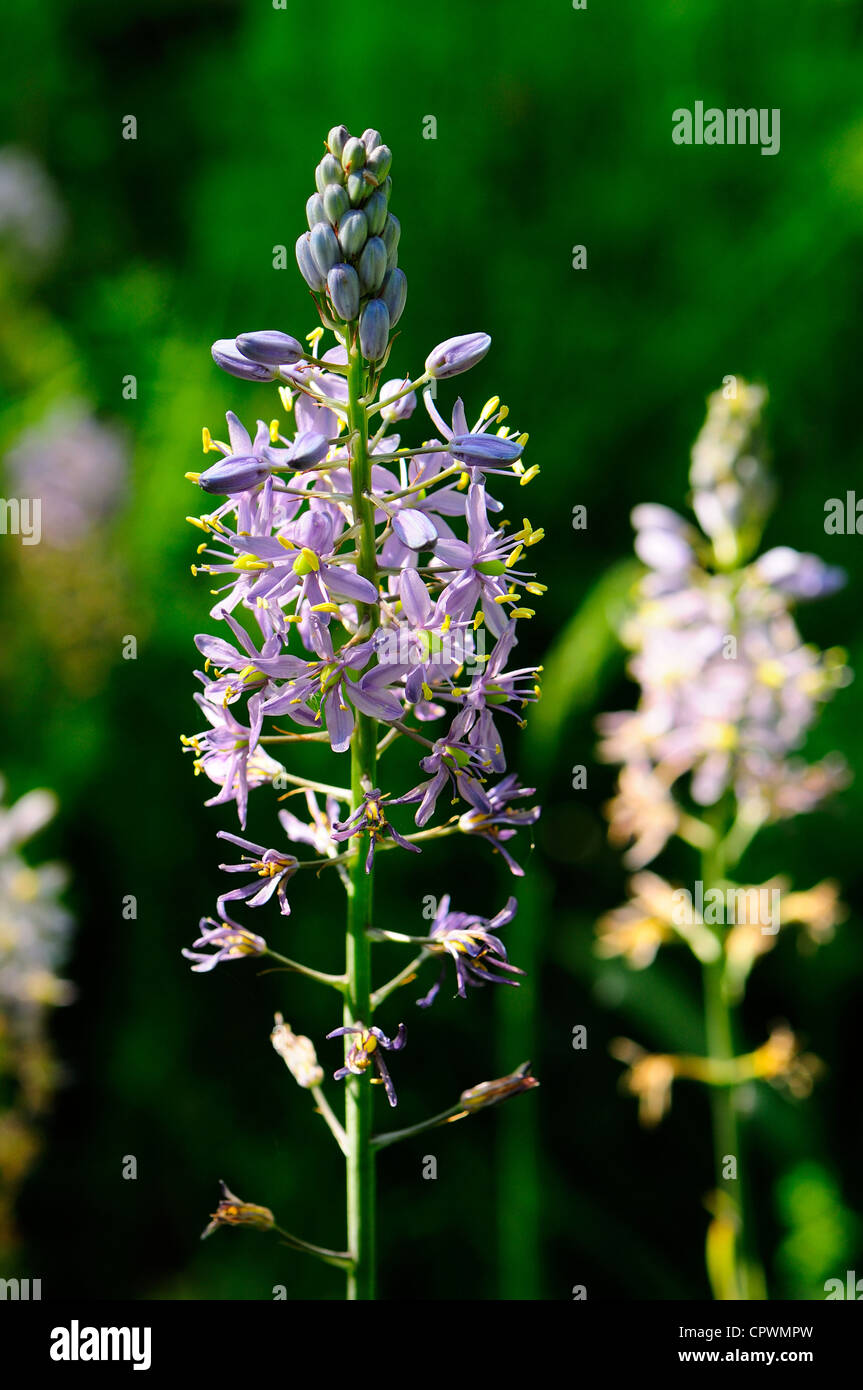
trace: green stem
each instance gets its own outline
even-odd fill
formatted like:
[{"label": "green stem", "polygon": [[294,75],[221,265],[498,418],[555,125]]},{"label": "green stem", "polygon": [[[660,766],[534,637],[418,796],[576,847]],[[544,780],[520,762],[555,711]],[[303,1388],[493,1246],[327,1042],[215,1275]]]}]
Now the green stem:
[{"label": "green stem", "polygon": [[[710,1097],[717,1190],[726,1196],[737,1227],[733,1280],[737,1299],[750,1297],[754,1281],[750,1276],[751,1233],[748,1228],[745,1196],[746,1176],[736,1085],[710,1087]],[[713,929],[721,949],[716,959],[703,964],[706,1047],[708,1057],[719,1064],[731,1062],[737,1054],[735,1009],[729,997],[726,978],[724,944],[721,927]],[[703,853],[701,874],[705,892],[724,883],[727,867],[722,839],[717,835],[715,846]],[[735,1176],[728,1176],[729,1167]]]},{"label": "green stem", "polygon": [[[349,1075],[346,1082],[345,1120],[348,1154],[346,1162],[348,1246],[352,1262],[347,1278],[347,1297],[351,1300],[370,1300],[375,1298],[375,1158],[371,1145],[373,1092],[367,1077]],[[346,952],[347,986],[344,1011],[345,1024],[371,1023],[371,944],[368,934],[372,924],[373,874],[365,872],[365,845],[358,835],[350,866]],[[371,467],[368,452],[367,418],[363,400],[366,374],[358,344],[348,342],[349,419],[351,431],[351,469],[354,521],[361,523],[358,572],[377,586],[373,506],[365,495],[370,486]],[[374,720],[358,711],[351,741],[351,777],[352,811],[363,805],[364,792],[375,785],[377,728]],[[372,605],[367,613],[372,629],[376,624],[377,610]]]},{"label": "green stem", "polygon": [[383,1148],[407,1138],[420,1134],[434,1127],[466,1117],[469,1113],[459,1103],[425,1121],[398,1131],[392,1131],[373,1137],[372,1144],[375,1149]]}]

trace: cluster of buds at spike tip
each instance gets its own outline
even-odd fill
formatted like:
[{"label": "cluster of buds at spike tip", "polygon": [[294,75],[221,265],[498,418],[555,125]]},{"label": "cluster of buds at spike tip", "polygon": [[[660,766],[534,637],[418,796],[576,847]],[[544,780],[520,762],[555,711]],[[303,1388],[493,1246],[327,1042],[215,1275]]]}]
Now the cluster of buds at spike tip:
[{"label": "cluster of buds at spike tip", "polygon": [[315,171],[316,190],[306,204],[308,228],[296,241],[296,257],[301,272],[312,292],[325,327],[335,329],[347,324],[358,324],[361,353],[371,363],[384,358],[392,332],[403,312],[407,291],[407,279],[398,265],[399,221],[389,210],[392,182],[389,171],[393,156],[377,130],[368,129],[357,139],[342,125],[331,128],[326,141],[326,151]]}]

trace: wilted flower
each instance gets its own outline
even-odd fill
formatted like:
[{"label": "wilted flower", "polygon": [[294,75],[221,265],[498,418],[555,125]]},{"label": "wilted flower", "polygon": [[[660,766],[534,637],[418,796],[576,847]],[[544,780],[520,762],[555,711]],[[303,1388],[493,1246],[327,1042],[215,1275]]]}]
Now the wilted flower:
[{"label": "wilted flower", "polygon": [[223,1225],[238,1226],[246,1226],[260,1230],[268,1230],[274,1228],[275,1220],[273,1214],[268,1208],[244,1202],[229,1190],[224,1181],[220,1181],[222,1196],[216,1211],[212,1216],[209,1224],[202,1233],[201,1239],[205,1239]]},{"label": "wilted flower", "polygon": [[497,1104],[525,1091],[539,1086],[539,1081],[531,1075],[531,1062],[524,1062],[513,1073],[498,1079],[481,1083],[461,1093],[460,1102],[465,1110],[471,1113]]},{"label": "wilted flower", "polygon": [[282,1058],[298,1085],[303,1088],[308,1089],[320,1086],[324,1078],[324,1070],[318,1063],[314,1046],[310,1039],[302,1035],[295,1035],[292,1031],[290,1025],[285,1023],[281,1013],[275,1013],[275,1026],[270,1036],[273,1047]]}]

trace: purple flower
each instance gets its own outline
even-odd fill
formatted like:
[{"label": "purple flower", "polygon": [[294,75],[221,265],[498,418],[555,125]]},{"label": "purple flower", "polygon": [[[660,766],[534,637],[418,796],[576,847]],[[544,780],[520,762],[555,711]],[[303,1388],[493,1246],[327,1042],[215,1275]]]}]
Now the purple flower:
[{"label": "purple flower", "polygon": [[[517,900],[511,896],[503,909],[490,919],[474,914],[450,911],[450,898],[447,894],[439,904],[426,945],[431,952],[448,954],[454,960],[459,998],[466,998],[467,988],[499,983],[515,986],[519,983],[493,971],[505,971],[515,974],[525,973],[508,962],[506,951],[496,932],[512,920],[517,910]],[[429,1007],[439,992],[446,970],[425,997],[417,1001],[420,1007]]]},{"label": "purple flower", "polygon": [[[372,642],[366,642],[353,647],[346,645],[336,657],[327,628],[317,627],[315,639],[323,658],[316,662],[304,662],[295,657],[296,673],[262,704],[262,716],[287,714],[296,722],[311,727],[320,727],[323,715],[333,752],[344,752],[349,745],[354,726],[353,707],[375,719],[390,722],[402,716],[401,699],[390,687],[399,676],[399,671],[383,666],[375,666],[357,680],[348,679],[347,672],[363,670],[372,652]],[[312,700],[318,704],[317,711],[309,707]]]},{"label": "purple flower", "polygon": [[[487,515],[487,493],[482,483],[472,483],[469,489],[466,512],[469,536],[467,542],[459,540],[440,540],[436,548],[434,565],[458,572],[444,590],[441,601],[442,609],[455,619],[472,616],[478,600],[483,599],[483,611],[486,624],[496,638],[501,636],[507,624],[506,604],[518,606],[519,597],[510,587],[510,580],[526,578],[524,573],[514,569],[513,562],[519,558],[523,542],[528,542],[527,529],[513,537],[507,537],[502,529],[496,530],[489,523]],[[534,531],[529,538],[539,537],[540,533]]]},{"label": "purple flower", "polygon": [[467,419],[461,397],[456,401],[453,411],[452,426],[448,425],[438,411],[430,391],[426,389],[423,395],[424,403],[431,418],[447,442],[447,452],[450,457],[465,465],[474,481],[484,472],[513,473],[513,465],[523,454],[523,446],[515,437],[508,434],[489,435],[487,431],[495,418],[494,414],[484,415],[472,431],[468,429]]},{"label": "purple flower", "polygon": [[[264,955],[268,948],[263,938],[249,931],[227,918],[219,923],[211,918],[203,918],[200,923],[201,935],[193,944],[194,950],[182,949],[182,956],[195,962],[192,967],[193,972],[208,972],[224,961],[240,959],[250,955]],[[214,948],[211,954],[198,948]]]},{"label": "purple flower", "polygon": [[213,728],[200,734],[182,739],[183,744],[196,754],[195,771],[202,771],[221,788],[218,794],[205,803],[209,806],[222,804],[231,800],[236,801],[240,826],[245,829],[249,790],[271,781],[283,768],[260,749],[254,749],[255,735],[252,728],[242,725],[227,707],[215,707],[197,693],[195,699]]},{"label": "purple flower", "polygon": [[296,857],[252,843],[228,832],[220,831],[217,838],[227,840],[246,852],[240,864],[221,864],[219,868],[228,873],[254,873],[257,880],[264,879],[263,885],[256,881],[222,894],[218,900],[220,915],[225,902],[246,900],[250,907],[257,907],[268,901],[276,892],[282,914],[290,915],[290,908],[286,895],[286,884],[300,866]]},{"label": "purple flower", "polygon": [[469,712],[467,723],[467,742],[484,750],[490,755],[492,771],[502,773],[506,767],[501,738],[494,721],[494,714],[504,712],[517,719],[523,728],[524,722],[521,712],[526,704],[538,700],[540,691],[536,682],[540,668],[529,667],[508,671],[503,669],[515,642],[516,623],[511,621],[498,640],[484,669],[474,676],[468,689],[453,692],[464,697],[465,707]]},{"label": "purple flower", "polygon": [[420,847],[411,843],[394,828],[388,820],[384,803],[388,795],[376,789],[364,793],[363,803],[346,821],[333,823],[332,839],[340,843],[368,830],[370,841],[365,866],[366,873],[371,871],[376,846],[382,840],[391,840],[401,847],[413,852],[421,852]]},{"label": "purple flower", "polygon": [[536,789],[520,787],[516,774],[509,774],[484,794],[485,806],[474,808],[462,815],[458,827],[465,833],[478,835],[492,845],[495,850],[501,854],[513,874],[522,877],[524,872],[504,846],[516,833],[518,829],[535,824],[541,815],[540,806],[516,809],[509,805],[512,801],[534,795]]},{"label": "purple flower", "polygon": [[366,1028],[360,1022],[333,1030],[325,1036],[329,1039],[341,1036],[353,1036],[357,1039],[349,1048],[344,1066],[334,1072],[334,1079],[343,1079],[349,1075],[363,1076],[373,1062],[378,1072],[378,1082],[383,1084],[391,1107],[397,1106],[397,1097],[392,1080],[381,1050],[401,1050],[406,1044],[406,1026],[401,1022],[394,1038],[390,1039],[377,1027]]}]

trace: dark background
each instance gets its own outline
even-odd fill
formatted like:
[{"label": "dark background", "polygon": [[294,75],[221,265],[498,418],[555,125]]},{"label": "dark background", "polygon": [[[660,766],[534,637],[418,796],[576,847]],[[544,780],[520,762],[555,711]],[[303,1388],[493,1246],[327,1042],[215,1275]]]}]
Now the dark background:
[{"label": "dark background", "polygon": [[[67,210],[62,249],[38,277],[4,262],[0,448],[71,388],[127,434],[134,473],[127,505],[91,543],[32,583],[16,541],[4,537],[2,767],[15,795],[37,784],[56,788],[63,814],[37,847],[70,863],[79,928],[70,968],[79,1002],[55,1015],[53,1036],[68,1073],[19,1207],[23,1245],[7,1259],[9,1271],[43,1278],[44,1296],[265,1299],[282,1283],[291,1297],[340,1298],[341,1276],[248,1231],[197,1243],[223,1176],[243,1198],[271,1206],[285,1227],[321,1244],[342,1245],[342,1167],[330,1139],[267,1042],[274,1008],[317,1041],[334,1023],[330,1002],[296,980],[243,963],[195,977],[180,957],[219,889],[217,828],[237,828],[230,810],[208,810],[178,736],[196,731],[193,633],[208,629],[206,585],[188,574],[197,536],[182,519],[199,504],[183,473],[200,466],[200,426],[218,433],[225,409],[272,415],[272,395],[219,374],[208,357],[212,339],[264,326],[305,334],[315,317],[292,258],[323,137],[333,123],[378,127],[394,151],[393,193],[410,296],[391,367],[416,371],[435,342],[480,328],[494,338],[487,360],[462,382],[471,414],[494,392],[508,402],[542,474],[512,502],[548,533],[534,555],[549,590],[520,648],[524,661],[546,661],[548,686],[532,730],[510,744],[511,761],[547,804],[507,945],[531,975],[520,992],[440,1000],[418,1025],[411,990],[384,1011],[414,1024],[409,1051],[394,1059],[403,1125],[447,1106],[461,1089],[532,1058],[542,1089],[475,1120],[392,1148],[380,1161],[381,1295],[390,1298],[564,1298],[580,1283],[592,1298],[706,1297],[703,1199],[713,1182],[706,1096],[683,1082],[660,1130],[644,1134],[606,1047],[621,1031],[656,1049],[700,1050],[700,987],[694,964],[671,952],[642,975],[591,956],[595,917],[623,900],[625,876],[600,816],[614,774],[594,763],[594,715],[635,698],[608,630],[627,576],[595,588],[631,551],[630,508],[643,499],[684,507],[689,450],[710,392],[731,372],[765,383],[780,500],[765,540],[817,551],[850,573],[846,590],[800,616],[803,635],[861,665],[861,538],[824,535],[824,501],[858,484],[863,121],[860,95],[861,5],[843,0],[667,0],[572,8],[568,1],[300,6],[229,0],[19,0],[4,12],[1,138],[40,159]],[[775,1018],[787,1018],[829,1067],[813,1098],[799,1105],[759,1088],[752,1128],[757,1213],[772,1295],[823,1298],[823,1280],[861,1266],[860,941],[857,910],[828,947],[805,958],[786,940],[755,971],[745,1009],[746,1042],[755,1047]],[[445,841],[417,861],[386,855],[378,878],[379,925],[417,932],[423,896],[455,888],[464,909],[496,912],[514,883],[484,845]],[[827,810],[765,832],[745,862],[754,881],[782,870],[801,888],[832,875],[859,907],[861,777]],[[674,146],[670,113],[699,99],[707,105],[781,108],[781,151]],[[285,952],[336,969],[341,928],[338,884],[301,882],[283,938]],[[809,743],[812,756],[839,748],[860,774],[863,732],[855,686],[838,694]],[[256,796],[248,829],[270,843],[271,806]],[[662,872],[692,877],[683,849],[659,861]],[[304,762],[311,776],[342,780],[332,758]],[[571,791],[570,767],[588,765],[588,790]],[[137,636],[138,660],[121,660],[121,637]],[[588,1025],[588,1051],[572,1050],[574,1025]],[[426,1154],[438,1156],[438,1181],[421,1179]],[[588,507],[586,532],[569,524],[576,503]],[[572,270],[573,245],[587,246],[588,269]],[[138,1180],[122,1180],[123,1156],[137,1156]],[[122,919],[125,894],[138,897],[137,921]],[[272,269],[277,244],[289,247],[289,269]],[[137,140],[121,138],[126,115],[137,116]],[[137,400],[121,396],[126,374],[137,376]],[[437,140],[423,139],[425,116],[437,117]]]}]

